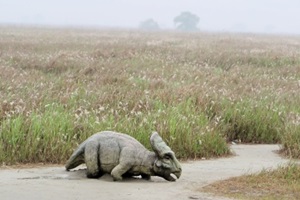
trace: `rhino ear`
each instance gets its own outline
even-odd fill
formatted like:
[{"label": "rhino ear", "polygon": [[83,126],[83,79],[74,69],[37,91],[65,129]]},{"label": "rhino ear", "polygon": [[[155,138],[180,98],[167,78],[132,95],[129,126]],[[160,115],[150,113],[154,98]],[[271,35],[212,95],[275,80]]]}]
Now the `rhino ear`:
[{"label": "rhino ear", "polygon": [[150,138],[150,142],[153,150],[160,158],[163,158],[165,154],[170,153],[168,152],[172,152],[172,151],[168,145],[164,142],[157,132],[153,132]]}]

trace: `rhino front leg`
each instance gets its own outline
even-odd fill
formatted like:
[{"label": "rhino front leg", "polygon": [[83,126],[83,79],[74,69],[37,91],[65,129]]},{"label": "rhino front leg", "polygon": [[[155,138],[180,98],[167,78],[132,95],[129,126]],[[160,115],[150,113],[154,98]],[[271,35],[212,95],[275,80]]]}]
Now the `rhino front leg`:
[{"label": "rhino front leg", "polygon": [[112,178],[113,176],[114,181],[118,181],[122,180],[122,175],[123,175],[132,168],[134,161],[133,157],[132,152],[131,150],[127,148],[123,148],[120,154],[119,164],[115,166],[111,172]]},{"label": "rhino front leg", "polygon": [[88,178],[97,178],[100,176],[99,167],[99,161],[98,157],[99,153],[99,143],[96,141],[90,141],[86,144],[85,149],[84,155],[86,166],[87,166],[87,170],[86,174]]},{"label": "rhino front leg", "polygon": [[124,165],[120,164],[115,167],[113,169],[111,173],[112,177],[113,177],[114,181],[119,181],[123,179],[122,176],[124,174],[132,167],[129,165]]}]

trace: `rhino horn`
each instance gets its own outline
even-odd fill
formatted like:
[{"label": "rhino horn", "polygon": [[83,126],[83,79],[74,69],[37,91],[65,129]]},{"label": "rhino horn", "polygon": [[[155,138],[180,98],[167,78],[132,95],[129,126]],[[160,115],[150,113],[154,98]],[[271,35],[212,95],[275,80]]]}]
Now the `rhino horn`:
[{"label": "rhino horn", "polygon": [[159,135],[157,132],[153,132],[150,138],[150,142],[153,150],[158,156],[162,158],[166,154],[172,152],[171,148],[167,145]]}]

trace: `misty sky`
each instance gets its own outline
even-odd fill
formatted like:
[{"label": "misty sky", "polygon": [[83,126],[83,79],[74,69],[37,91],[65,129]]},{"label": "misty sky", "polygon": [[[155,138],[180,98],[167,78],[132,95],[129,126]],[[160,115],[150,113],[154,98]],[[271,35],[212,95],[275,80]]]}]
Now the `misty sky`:
[{"label": "misty sky", "polygon": [[185,11],[189,11],[199,16],[200,20],[199,26],[200,30],[207,31],[226,31],[272,33],[300,34],[300,0],[148,0],[150,1],[142,0],[0,0],[0,24],[24,24],[43,25],[76,26],[118,27],[131,28],[137,28],[140,22],[150,18],[152,18],[159,24],[161,28],[172,29],[175,27],[173,21],[174,17]]}]

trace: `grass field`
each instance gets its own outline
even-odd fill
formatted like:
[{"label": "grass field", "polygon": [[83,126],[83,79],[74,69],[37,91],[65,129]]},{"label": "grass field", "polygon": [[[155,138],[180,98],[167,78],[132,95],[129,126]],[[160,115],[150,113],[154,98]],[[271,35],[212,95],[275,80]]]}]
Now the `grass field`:
[{"label": "grass field", "polygon": [[64,163],[76,146],[93,133],[104,130],[112,130],[131,134],[150,149],[149,138],[152,131],[157,130],[180,158],[193,158],[222,156],[229,153],[227,142],[234,140],[249,143],[281,143],[284,154],[296,158],[300,158],[300,37],[286,36],[191,33],[154,32],[150,33],[120,30],[92,30],[37,28],[0,27],[0,163],[5,164],[46,162],[47,163]]},{"label": "grass field", "polygon": [[292,163],[287,166],[282,166],[275,170],[264,170],[260,173],[243,176],[239,177],[235,177],[227,180],[220,181],[204,187],[200,191],[210,192],[221,195],[237,199],[250,200],[298,200],[300,197],[300,165],[294,164]]}]

